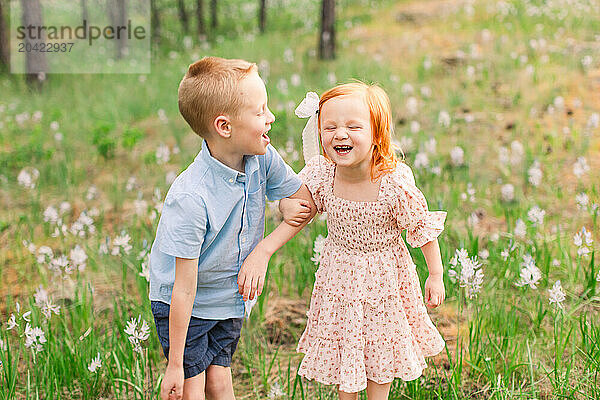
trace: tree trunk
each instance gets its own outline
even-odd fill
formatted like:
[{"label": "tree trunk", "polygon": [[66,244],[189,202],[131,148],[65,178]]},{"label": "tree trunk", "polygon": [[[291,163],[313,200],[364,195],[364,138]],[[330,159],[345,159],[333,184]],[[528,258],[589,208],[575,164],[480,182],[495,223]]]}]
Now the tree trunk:
[{"label": "tree trunk", "polygon": [[322,10],[321,33],[319,43],[319,59],[335,59],[335,0],[322,0]]},{"label": "tree trunk", "polygon": [[199,38],[201,38],[206,34],[206,30],[204,20],[204,0],[197,0],[197,6],[196,10],[197,20],[197,31]]},{"label": "tree trunk", "polygon": [[259,15],[259,29],[261,33],[265,33],[266,21],[266,0],[260,0]]},{"label": "tree trunk", "polygon": [[[119,27],[120,26],[127,26],[127,0],[117,0],[117,8],[118,12],[117,17]],[[128,36],[125,34],[121,34],[119,39],[117,41],[117,59],[120,59],[127,54],[126,53],[128,45]]]},{"label": "tree trunk", "polygon": [[118,60],[122,58],[126,54],[128,41],[127,34],[121,31],[119,35],[118,26],[127,26],[127,5],[126,0],[107,0],[107,11],[111,25],[115,28],[114,36],[115,50],[115,58]]},{"label": "tree trunk", "polygon": [[158,43],[160,42],[161,31],[160,18],[160,11],[156,5],[157,0],[151,0],[150,4],[151,6],[151,15],[152,33],[152,37],[155,42]]},{"label": "tree trunk", "polygon": [[89,24],[88,17],[88,13],[87,0],[81,0],[82,19],[82,21],[88,21],[88,26]]},{"label": "tree trunk", "polygon": [[217,0],[211,0],[211,27],[212,29],[216,29],[218,24],[217,17]]},{"label": "tree trunk", "polygon": [[9,48],[10,44],[8,38],[6,27],[6,19],[5,12],[7,12],[7,0],[0,0],[0,68],[8,70],[10,69],[10,55]]},{"label": "tree trunk", "polygon": [[[25,54],[26,78],[27,83],[31,86],[41,87],[46,78],[46,72],[48,72],[48,66],[45,52],[37,51],[27,51]],[[35,27],[43,26],[42,11],[41,5],[39,0],[21,0],[22,10],[22,20],[23,26],[27,26],[31,25]],[[32,47],[36,46],[39,47],[41,43],[45,43],[45,34],[41,38],[36,35],[33,38],[26,34],[25,42]]]},{"label": "tree trunk", "polygon": [[178,10],[180,21],[181,19],[184,34],[187,35],[189,32],[189,23],[188,16],[187,12],[185,8],[185,4],[184,0],[178,0]]}]

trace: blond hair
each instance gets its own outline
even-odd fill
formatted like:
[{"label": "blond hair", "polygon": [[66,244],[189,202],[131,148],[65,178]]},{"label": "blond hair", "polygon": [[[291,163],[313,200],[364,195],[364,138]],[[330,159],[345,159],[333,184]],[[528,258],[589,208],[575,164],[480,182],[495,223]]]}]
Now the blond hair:
[{"label": "blond hair", "polygon": [[216,57],[205,57],[190,65],[179,86],[178,93],[178,101],[180,113],[195,133],[202,137],[211,131],[211,127],[214,120],[219,114],[227,114],[231,117],[236,117],[244,104],[236,89],[240,81],[258,69],[255,64],[239,59],[227,59]]},{"label": "blond hair", "polygon": [[376,85],[368,85],[362,82],[354,82],[336,86],[323,93],[319,102],[319,118],[318,122],[319,132],[321,129],[321,110],[324,103],[331,99],[339,96],[352,95],[361,95],[369,109],[371,126],[373,137],[374,147],[371,162],[371,166],[370,177],[374,181],[383,174],[395,170],[398,161],[394,151],[394,147],[392,143],[393,124],[390,101],[388,96],[382,88]]}]

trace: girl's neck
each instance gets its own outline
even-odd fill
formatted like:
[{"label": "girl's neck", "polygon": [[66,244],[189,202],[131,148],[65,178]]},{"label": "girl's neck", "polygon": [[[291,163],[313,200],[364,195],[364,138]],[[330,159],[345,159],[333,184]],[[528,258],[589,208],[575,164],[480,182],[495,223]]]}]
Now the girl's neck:
[{"label": "girl's neck", "polygon": [[344,167],[336,166],[336,175],[339,181],[343,181],[344,183],[355,184],[363,182],[371,179],[370,170],[370,165],[367,163],[358,166],[352,167]]}]

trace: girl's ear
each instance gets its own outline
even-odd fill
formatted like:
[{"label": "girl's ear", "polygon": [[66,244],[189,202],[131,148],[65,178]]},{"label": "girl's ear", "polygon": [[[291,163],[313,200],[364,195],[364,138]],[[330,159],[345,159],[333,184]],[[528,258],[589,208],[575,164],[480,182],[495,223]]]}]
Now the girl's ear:
[{"label": "girl's ear", "polygon": [[223,138],[229,138],[231,135],[231,121],[227,115],[219,115],[214,119],[213,123],[213,127],[218,135]]}]

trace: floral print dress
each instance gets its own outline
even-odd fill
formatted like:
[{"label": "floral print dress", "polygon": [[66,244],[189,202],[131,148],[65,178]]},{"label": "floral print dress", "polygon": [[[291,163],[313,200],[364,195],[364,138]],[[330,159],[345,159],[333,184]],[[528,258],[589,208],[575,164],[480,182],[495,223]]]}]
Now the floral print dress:
[{"label": "floral print dress", "polygon": [[297,351],[305,354],[298,373],[308,379],[313,379],[322,383],[339,385],[339,390],[350,393],[366,389],[368,379],[378,383],[390,383],[396,376],[406,381],[420,377],[426,365],[424,357],[436,355],[443,350],[445,342],[428,317],[414,263],[401,236],[401,230],[407,229],[406,241],[413,247],[420,247],[439,236],[443,229],[446,213],[441,211],[429,212],[423,194],[416,188],[411,169],[401,162],[394,172],[382,176],[377,202],[351,201],[335,196],[333,190],[335,165],[320,155],[309,161],[299,175],[311,193],[319,212],[327,212],[328,235],[323,248],[312,294],[306,327],[297,346]]}]

